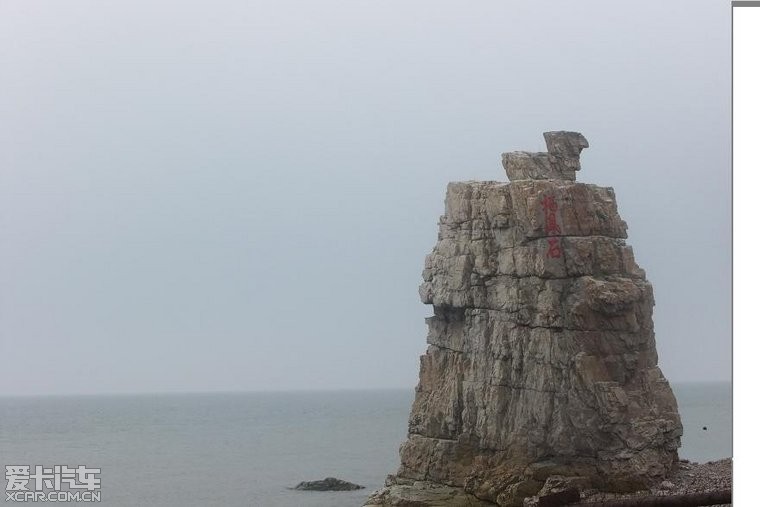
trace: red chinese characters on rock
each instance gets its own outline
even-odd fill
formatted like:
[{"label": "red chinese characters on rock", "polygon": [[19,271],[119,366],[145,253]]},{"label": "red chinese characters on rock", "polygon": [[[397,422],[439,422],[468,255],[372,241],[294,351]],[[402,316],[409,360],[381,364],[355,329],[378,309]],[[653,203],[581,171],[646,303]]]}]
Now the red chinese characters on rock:
[{"label": "red chinese characters on rock", "polygon": [[[553,234],[561,234],[561,230],[557,222],[556,214],[558,207],[554,196],[548,195],[541,200],[541,205],[544,211],[545,223],[545,232],[550,235]],[[562,254],[560,243],[560,239],[556,237],[549,237],[547,239],[549,247],[545,256],[552,258],[559,258]]]},{"label": "red chinese characters on rock", "polygon": [[562,256],[562,251],[560,246],[560,242],[559,238],[548,238],[549,247],[546,254],[547,257],[558,258]]}]

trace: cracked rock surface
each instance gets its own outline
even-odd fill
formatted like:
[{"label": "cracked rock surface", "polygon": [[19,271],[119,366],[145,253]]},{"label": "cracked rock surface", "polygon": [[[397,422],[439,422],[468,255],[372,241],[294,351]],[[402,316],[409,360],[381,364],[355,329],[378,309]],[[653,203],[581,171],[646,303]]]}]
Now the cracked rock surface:
[{"label": "cracked rock surface", "polygon": [[526,179],[523,174],[513,182],[457,182],[448,185],[444,215],[440,218],[438,243],[426,258],[420,297],[433,310],[428,320],[427,353],[421,357],[419,381],[409,420],[409,439],[401,446],[401,467],[384,490],[374,494],[367,505],[447,505],[438,498],[425,504],[415,483],[456,489],[451,505],[522,505],[524,498],[537,494],[551,475],[578,478],[601,491],[633,491],[661,481],[675,468],[682,429],[674,395],[658,366],[652,317],[654,301],[652,288],[625,241],[627,224],[619,217],[613,189],[561,179]]}]

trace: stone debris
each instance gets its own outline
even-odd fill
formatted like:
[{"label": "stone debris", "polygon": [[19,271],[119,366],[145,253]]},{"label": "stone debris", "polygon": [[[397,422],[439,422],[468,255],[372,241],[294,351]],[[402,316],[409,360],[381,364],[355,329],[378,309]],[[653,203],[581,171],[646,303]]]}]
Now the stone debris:
[{"label": "stone debris", "polygon": [[[674,395],[658,366],[652,315],[654,300],[652,288],[626,242],[627,226],[618,213],[613,189],[574,181],[581,150],[589,144],[580,133],[546,132],[547,154],[519,152],[503,154],[504,167],[511,182],[461,182],[449,184],[437,244],[425,260],[420,296],[433,310],[428,320],[427,352],[421,358],[419,382],[409,420],[409,439],[401,446],[401,467],[384,489],[372,495],[367,505],[479,505],[522,506],[524,499],[572,482],[601,491],[631,492],[662,483],[677,466],[682,428]],[[433,499],[416,498],[423,483],[426,490],[442,493]],[[457,499],[442,504],[441,495]]]},{"label": "stone debris", "polygon": [[[667,480],[653,486],[649,489],[627,494],[604,492],[592,489],[582,490],[582,503],[607,502],[624,499],[633,499],[650,495],[661,496],[683,495],[732,490],[732,459],[727,458],[703,463],[696,463],[684,461],[668,476]],[[731,504],[721,504],[727,506]]]}]

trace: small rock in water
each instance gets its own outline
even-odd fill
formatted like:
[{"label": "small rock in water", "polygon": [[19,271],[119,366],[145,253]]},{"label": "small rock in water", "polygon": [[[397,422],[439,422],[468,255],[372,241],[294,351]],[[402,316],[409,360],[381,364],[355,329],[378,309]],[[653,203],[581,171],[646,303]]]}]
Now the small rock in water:
[{"label": "small rock in water", "polygon": [[706,431],[707,429],[706,425],[705,427],[704,425],[702,429]]},{"label": "small rock in water", "polygon": [[312,481],[305,481],[300,483],[292,489],[306,491],[349,491],[361,489],[364,489],[364,486],[359,485],[332,477],[328,477],[322,480]]}]

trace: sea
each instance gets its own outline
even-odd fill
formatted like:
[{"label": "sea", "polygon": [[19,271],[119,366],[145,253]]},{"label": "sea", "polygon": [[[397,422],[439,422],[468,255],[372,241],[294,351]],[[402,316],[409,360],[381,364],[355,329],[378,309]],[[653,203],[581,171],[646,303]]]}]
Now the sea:
[{"label": "sea", "polygon": [[[125,395],[98,396],[0,397],[0,463],[1,467],[23,465],[50,467],[59,465],[99,468],[101,506],[108,507],[144,506],[165,507],[249,506],[262,507],[359,507],[371,491],[380,488],[387,474],[394,472],[399,465],[398,448],[406,436],[407,420],[414,393],[412,389],[365,391]],[[732,418],[730,383],[673,384],[684,428],[680,458],[703,462],[727,457],[732,455]],[[306,492],[289,489],[300,482],[333,476],[366,486],[364,490],[344,492]],[[82,502],[69,502],[62,505],[94,505]]]}]

